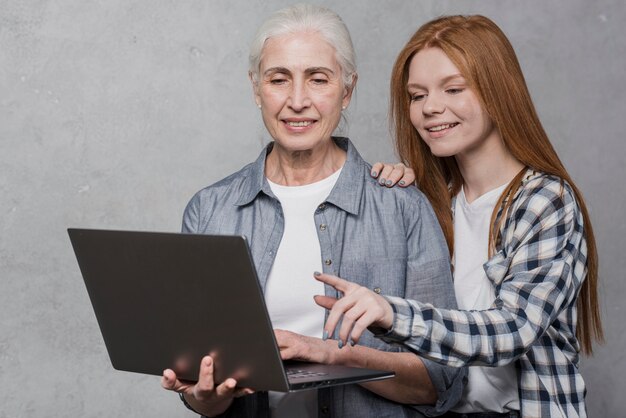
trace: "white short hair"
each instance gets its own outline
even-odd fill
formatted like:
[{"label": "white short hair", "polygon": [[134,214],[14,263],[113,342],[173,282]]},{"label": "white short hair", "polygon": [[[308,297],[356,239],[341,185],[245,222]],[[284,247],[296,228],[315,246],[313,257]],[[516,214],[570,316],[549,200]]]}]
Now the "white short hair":
[{"label": "white short hair", "polygon": [[306,4],[298,4],[280,10],[271,15],[260,27],[250,47],[249,62],[249,71],[254,81],[258,79],[262,51],[265,43],[270,38],[290,34],[306,32],[318,32],[336,51],[336,59],[341,69],[344,87],[351,86],[356,74],[356,56],[351,38],[348,30],[341,17],[331,10],[321,6]]}]

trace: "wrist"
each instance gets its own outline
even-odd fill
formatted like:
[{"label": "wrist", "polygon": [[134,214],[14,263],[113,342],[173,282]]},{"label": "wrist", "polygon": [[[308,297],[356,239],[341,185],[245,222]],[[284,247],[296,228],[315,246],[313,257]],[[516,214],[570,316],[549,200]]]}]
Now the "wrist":
[{"label": "wrist", "polygon": [[183,393],[178,393],[180,399],[183,403],[185,407],[195,413],[199,414],[201,414],[197,411],[190,405],[185,396]]},{"label": "wrist", "polygon": [[207,417],[215,417],[225,412],[230,406],[232,404],[233,398],[223,399],[219,401],[211,403],[207,403],[197,400],[193,395],[183,394],[181,392],[180,397],[185,406],[192,411],[200,415]]}]

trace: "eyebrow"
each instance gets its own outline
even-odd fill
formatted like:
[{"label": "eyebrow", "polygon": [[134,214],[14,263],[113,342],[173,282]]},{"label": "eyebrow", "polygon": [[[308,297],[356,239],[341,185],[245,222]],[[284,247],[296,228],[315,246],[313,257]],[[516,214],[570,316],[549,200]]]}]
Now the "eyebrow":
[{"label": "eyebrow", "polygon": [[[445,84],[457,78],[462,78],[465,82],[465,78],[459,73],[456,74],[453,74],[449,76],[445,77],[441,80],[440,84]],[[422,86],[418,83],[408,83],[406,88],[412,88],[410,87],[416,88],[420,88],[424,87]]]},{"label": "eyebrow", "polygon": [[[307,74],[312,74],[320,72],[327,72],[331,74],[331,75],[335,75],[335,73],[332,69],[321,66],[316,67],[311,67],[306,69],[305,72]],[[266,75],[274,73],[280,73],[291,74],[291,71],[285,67],[279,67],[272,67],[264,71],[263,75]]]}]

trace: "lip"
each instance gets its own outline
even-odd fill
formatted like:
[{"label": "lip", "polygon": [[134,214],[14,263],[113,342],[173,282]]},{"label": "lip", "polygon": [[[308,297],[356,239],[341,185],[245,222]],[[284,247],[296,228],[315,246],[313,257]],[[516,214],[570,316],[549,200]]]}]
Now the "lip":
[{"label": "lip", "polygon": [[[287,130],[291,132],[302,132],[310,130],[315,125],[317,121],[316,119],[299,117],[301,118],[285,118],[281,119],[281,121]],[[293,125],[297,123],[299,125]]]},{"label": "lip", "polygon": [[[456,128],[460,124],[457,122],[446,122],[440,121],[442,122],[431,122],[425,125],[424,129],[429,137],[436,139],[445,136]],[[438,131],[431,131],[429,130],[435,127],[441,126],[444,125],[455,125]]]}]

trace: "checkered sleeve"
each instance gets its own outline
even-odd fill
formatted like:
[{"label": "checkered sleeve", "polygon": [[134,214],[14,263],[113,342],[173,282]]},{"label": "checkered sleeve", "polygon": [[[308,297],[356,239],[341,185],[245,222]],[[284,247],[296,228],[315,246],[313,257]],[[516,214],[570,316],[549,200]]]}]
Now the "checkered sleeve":
[{"label": "checkered sleeve", "polygon": [[545,177],[526,187],[525,196],[510,209],[503,230],[503,246],[484,266],[486,274],[495,285],[496,299],[491,309],[479,311],[468,311],[439,309],[430,304],[392,297],[386,297],[395,312],[392,330],[378,337],[388,342],[400,342],[426,357],[443,363],[457,366],[470,364],[499,366],[513,362],[528,350],[545,332],[566,307],[574,303],[585,274],[584,268],[586,253],[581,214],[569,186],[553,180],[546,181]]}]

